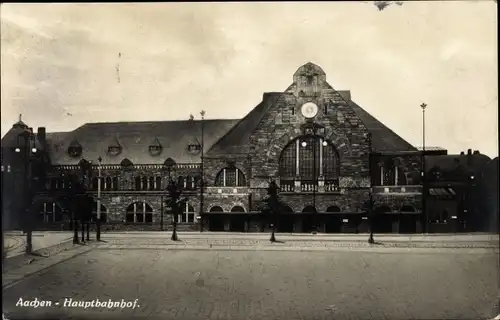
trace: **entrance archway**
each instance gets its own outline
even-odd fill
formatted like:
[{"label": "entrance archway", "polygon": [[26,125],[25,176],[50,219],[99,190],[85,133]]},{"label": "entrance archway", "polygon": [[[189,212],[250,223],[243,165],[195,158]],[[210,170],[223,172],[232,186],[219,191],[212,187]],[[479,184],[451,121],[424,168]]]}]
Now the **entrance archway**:
[{"label": "entrance archway", "polygon": [[284,205],[280,208],[280,210],[278,216],[277,228],[278,232],[292,233],[294,230],[294,214],[293,210],[290,206]]},{"label": "entrance archway", "polygon": [[302,232],[304,232],[308,233],[314,231],[314,219],[315,214],[317,211],[315,207],[311,206],[306,206],[302,211]]},{"label": "entrance archway", "polygon": [[220,231],[224,231],[224,227],[223,210],[220,206],[215,206],[211,208],[209,212],[212,213],[209,217],[209,230],[212,231],[218,232]]},{"label": "entrance archway", "polygon": [[331,206],[327,208],[326,212],[327,212],[325,224],[325,232],[328,233],[340,233],[341,231],[342,223],[340,214],[341,210],[338,206]]},{"label": "entrance archway", "polygon": [[399,232],[402,233],[416,233],[416,231],[417,215],[415,214],[416,210],[414,206],[410,205],[405,205],[401,207],[400,212],[401,212],[399,222]]},{"label": "entrance archway", "polygon": [[245,232],[245,229],[246,215],[240,213],[245,213],[245,211],[243,207],[239,206],[235,206],[231,209],[231,213],[237,213],[232,215],[231,214],[230,227],[230,231],[235,232]]}]

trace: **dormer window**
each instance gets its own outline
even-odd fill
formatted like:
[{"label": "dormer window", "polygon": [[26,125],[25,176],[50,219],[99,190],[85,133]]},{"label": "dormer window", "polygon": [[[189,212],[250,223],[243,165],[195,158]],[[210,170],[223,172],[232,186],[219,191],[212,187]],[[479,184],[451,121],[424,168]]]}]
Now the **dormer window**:
[{"label": "dormer window", "polygon": [[162,150],[162,147],[157,137],[155,137],[155,138],[151,143],[148,148],[149,152],[152,156],[156,156],[161,154]]},{"label": "dormer window", "polygon": [[82,153],[82,147],[78,142],[77,140],[73,140],[70,144],[67,151],[68,151],[68,155],[71,157],[79,157]]},{"label": "dormer window", "polygon": [[110,156],[114,156],[118,155],[121,151],[121,147],[117,146],[109,146],[108,149],[108,153]]},{"label": "dormer window", "polygon": [[201,144],[196,140],[198,139],[194,139],[188,143],[187,147],[187,151],[191,154],[195,155],[201,152]]}]

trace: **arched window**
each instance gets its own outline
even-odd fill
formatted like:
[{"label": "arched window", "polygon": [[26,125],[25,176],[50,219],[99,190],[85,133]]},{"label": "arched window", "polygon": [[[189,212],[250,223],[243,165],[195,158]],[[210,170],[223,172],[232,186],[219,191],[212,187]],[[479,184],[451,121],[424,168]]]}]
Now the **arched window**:
[{"label": "arched window", "polygon": [[40,220],[46,223],[48,223],[59,222],[63,220],[63,217],[61,208],[54,202],[45,202],[40,205],[39,210]]},{"label": "arched window", "polygon": [[144,202],[135,202],[128,206],[126,213],[126,221],[130,223],[152,223],[153,210],[150,205]]},{"label": "arched window", "polygon": [[149,181],[148,190],[154,190],[155,188],[154,189],[154,184],[155,182],[154,177],[149,177]]},{"label": "arched window", "polygon": [[224,187],[228,187],[245,186],[246,184],[246,180],[245,176],[242,171],[237,168],[223,168],[217,175],[215,181],[216,186]]},{"label": "arched window", "polygon": [[194,219],[195,211],[193,207],[187,203],[186,203],[184,208],[183,209],[183,213],[178,215],[177,220],[178,223],[193,223],[194,221]]},{"label": "arched window", "polygon": [[281,179],[287,179],[292,180],[300,176],[302,180],[314,180],[321,176],[328,180],[334,180],[338,179],[339,173],[339,158],[338,153],[334,146],[329,142],[320,137],[304,136],[291,141],[283,150],[280,156],[279,163],[279,174]]},{"label": "arched window", "polygon": [[95,176],[92,180],[92,190],[97,190],[98,188],[98,178],[96,177]]},{"label": "arched window", "polygon": [[157,190],[161,190],[162,188],[162,177],[160,176],[156,176],[155,181],[155,189]]},{"label": "arched window", "polygon": [[291,207],[287,205],[283,205],[282,207],[281,205],[280,212],[285,213],[292,213],[294,212],[292,208]]},{"label": "arched window", "polygon": [[186,188],[186,182],[184,177],[183,176],[179,176],[178,179],[178,186],[181,188]]},{"label": "arched window", "polygon": [[231,210],[231,212],[245,212],[245,209],[243,207],[239,206],[234,206]]},{"label": "arched window", "polygon": [[[101,218],[100,221],[102,222],[106,222],[107,220],[107,209],[101,202],[100,209],[100,214]],[[92,221],[98,220],[97,219],[97,201],[94,201],[93,206],[92,217]]]},{"label": "arched window", "polygon": [[113,177],[112,180],[112,184],[114,192],[115,191],[119,190],[118,179],[117,177]]},{"label": "arched window", "polygon": [[196,188],[195,181],[195,177],[193,176],[187,176],[185,180],[186,187],[188,190],[192,190]]},{"label": "arched window", "polygon": [[136,178],[135,176],[135,190],[141,190],[141,177],[137,176]]},{"label": "arched window", "polygon": [[144,176],[143,176],[141,180],[142,182],[141,186],[141,190],[148,190],[148,177]]},{"label": "arched window", "polygon": [[110,177],[106,177],[105,182],[105,188],[103,189],[108,190],[112,190],[112,178]]},{"label": "arched window", "polygon": [[223,209],[219,206],[215,206],[211,208],[210,207],[210,212],[223,212]]}]

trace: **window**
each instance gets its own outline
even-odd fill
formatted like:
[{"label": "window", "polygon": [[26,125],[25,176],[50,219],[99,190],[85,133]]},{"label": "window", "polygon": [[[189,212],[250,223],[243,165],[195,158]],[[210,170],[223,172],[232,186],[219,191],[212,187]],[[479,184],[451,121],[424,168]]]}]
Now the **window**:
[{"label": "window", "polygon": [[295,108],[293,107],[290,108],[291,114],[291,115],[295,115]]},{"label": "window", "polygon": [[150,146],[149,147],[149,153],[154,156],[161,154],[162,148],[160,145],[152,145]]},{"label": "window", "polygon": [[395,165],[392,159],[388,159],[379,167],[380,171],[380,178],[375,180],[381,182],[380,185],[390,186],[403,185],[407,185],[406,176],[402,167]]},{"label": "window", "polygon": [[297,176],[304,180],[314,180],[322,176],[327,180],[334,180],[338,179],[339,173],[339,161],[338,152],[330,142],[325,141],[319,137],[305,136],[292,141],[283,149],[279,161],[279,174],[282,179],[294,180]]},{"label": "window", "polygon": [[178,182],[177,182],[179,187],[182,188],[186,188],[186,180],[183,176],[179,176],[178,178]]},{"label": "window", "polygon": [[141,186],[141,190],[148,190],[148,177],[144,176],[143,176],[141,180],[142,184]]},{"label": "window", "polygon": [[112,156],[116,156],[121,153],[121,147],[119,146],[109,146],[108,149],[108,155]]},{"label": "window", "polygon": [[326,115],[328,114],[328,104],[325,104],[324,107],[323,113]]},{"label": "window", "polygon": [[246,181],[245,176],[242,171],[236,168],[225,168],[220,171],[216,177],[215,181],[215,185],[218,186],[227,187],[244,186],[246,185]]},{"label": "window", "polygon": [[148,190],[152,191],[153,190],[155,189],[155,181],[154,177],[149,177],[149,181]]},{"label": "window", "polygon": [[162,188],[162,177],[160,176],[156,176],[155,181],[155,189],[157,190],[161,190]]},{"label": "window", "polygon": [[72,157],[76,157],[80,156],[82,152],[82,148],[79,146],[70,146],[68,149],[68,154]]},{"label": "window", "polygon": [[137,176],[136,178],[135,176],[135,190],[136,190],[140,191],[141,189],[141,183],[142,185],[141,181],[142,183],[141,177]]},{"label": "window", "polygon": [[153,211],[150,205],[144,202],[136,202],[128,206],[126,213],[126,222],[133,223],[152,223]]},{"label": "window", "polygon": [[107,190],[111,190],[112,188],[112,178],[110,177],[106,177],[105,180],[105,184],[104,189]]},{"label": "window", "polygon": [[195,181],[195,177],[193,176],[187,176],[185,179],[186,189],[191,190],[195,189],[196,187]]},{"label": "window", "polygon": [[45,202],[41,205],[39,213],[40,217],[43,222],[48,223],[59,222],[63,220],[63,217],[61,208],[54,202]]},{"label": "window", "polygon": [[118,179],[117,177],[113,177],[112,180],[112,186],[114,191],[115,191],[119,190]]},{"label": "window", "polygon": [[178,215],[177,220],[178,223],[193,223],[194,221],[195,212],[193,207],[187,203],[183,209],[183,213]]}]

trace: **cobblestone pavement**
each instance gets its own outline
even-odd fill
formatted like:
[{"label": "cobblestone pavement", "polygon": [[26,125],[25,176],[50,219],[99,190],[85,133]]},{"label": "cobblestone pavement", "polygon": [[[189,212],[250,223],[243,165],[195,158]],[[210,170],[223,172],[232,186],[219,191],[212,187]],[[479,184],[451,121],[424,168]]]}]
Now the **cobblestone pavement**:
[{"label": "cobblestone pavement", "polygon": [[[365,252],[304,252],[153,250],[117,250],[95,249],[54,266],[28,278],[3,291],[4,312],[12,319],[43,317],[75,319],[169,319],[269,320],[328,319],[491,319],[498,313],[495,305],[498,301],[498,255],[492,252],[464,253],[441,250],[416,253],[411,251],[397,253]],[[62,307],[65,298],[89,301],[95,299],[102,301],[139,301],[136,309],[78,308]],[[34,308],[15,306],[21,296],[25,301],[35,299],[52,301],[54,306]]]}]

